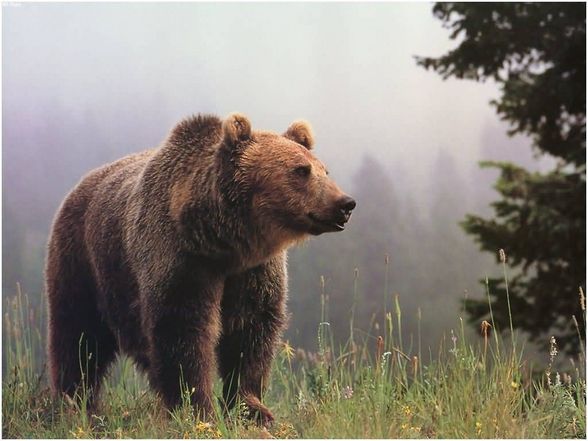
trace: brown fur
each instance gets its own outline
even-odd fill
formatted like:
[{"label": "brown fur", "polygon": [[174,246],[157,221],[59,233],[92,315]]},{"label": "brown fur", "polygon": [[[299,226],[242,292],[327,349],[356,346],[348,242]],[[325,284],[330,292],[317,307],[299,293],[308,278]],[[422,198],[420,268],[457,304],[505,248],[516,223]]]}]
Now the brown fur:
[{"label": "brown fur", "polygon": [[309,123],[303,120],[293,122],[283,136],[294,141],[304,146],[309,150],[313,149],[314,143],[314,136],[310,127]]},{"label": "brown fur", "polygon": [[277,343],[285,323],[286,275],[286,248],[310,235],[341,229],[355,203],[328,178],[324,167],[309,151],[313,143],[309,124],[297,121],[281,136],[270,132],[252,131],[248,118],[235,113],[222,122],[215,116],[196,116],[178,123],[160,148],[132,155],[88,173],[64,200],[54,222],[49,243],[46,271],[46,287],[49,303],[49,361],[53,392],[73,395],[84,377],[94,399],[103,377],[118,352],[128,354],[147,374],[151,384],[170,408],[180,403],[180,377],[191,391],[192,402],[202,414],[209,417],[212,411],[212,384],[217,368],[224,380],[224,400],[230,408],[239,396],[264,424],[273,420],[271,412],[260,403]]}]

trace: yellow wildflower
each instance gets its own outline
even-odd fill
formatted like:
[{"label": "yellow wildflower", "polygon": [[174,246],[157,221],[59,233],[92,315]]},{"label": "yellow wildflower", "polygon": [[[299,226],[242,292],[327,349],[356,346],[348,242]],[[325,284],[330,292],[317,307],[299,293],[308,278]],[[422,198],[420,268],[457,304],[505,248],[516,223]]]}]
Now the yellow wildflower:
[{"label": "yellow wildflower", "polygon": [[211,424],[206,422],[200,421],[196,424],[195,429],[198,432],[204,432],[208,430],[211,426]]},{"label": "yellow wildflower", "polygon": [[288,439],[297,438],[298,435],[293,425],[289,423],[279,423],[276,430],[272,433],[274,437],[280,439]]},{"label": "yellow wildflower", "polygon": [[284,343],[283,341],[282,354],[288,359],[286,360],[291,361],[294,357],[295,353],[294,349],[289,343],[289,341],[285,341]]},{"label": "yellow wildflower", "polygon": [[78,439],[82,439],[87,438],[89,437],[87,432],[80,426],[81,427],[77,427],[75,431],[70,431],[70,432],[74,438]]},{"label": "yellow wildflower", "polygon": [[477,435],[480,435],[482,430],[482,424],[480,422],[476,422],[475,424],[476,430]]},{"label": "yellow wildflower", "polygon": [[204,437],[213,438],[222,438],[222,433],[210,423],[201,421],[199,421],[194,427],[194,431],[196,436],[200,438]]}]

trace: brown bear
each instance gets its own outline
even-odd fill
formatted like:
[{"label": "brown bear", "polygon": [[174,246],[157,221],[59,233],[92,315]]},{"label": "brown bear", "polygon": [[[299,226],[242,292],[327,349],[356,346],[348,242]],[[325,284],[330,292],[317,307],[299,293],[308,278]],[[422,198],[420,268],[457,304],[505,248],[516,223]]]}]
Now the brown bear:
[{"label": "brown bear", "polygon": [[292,124],[283,135],[265,131],[252,131],[249,120],[241,114],[231,114],[223,121],[209,114],[186,118],[173,129],[160,148],[131,155],[88,173],[64,200],[56,216],[49,241],[46,271],[46,288],[49,305],[49,365],[53,393],[73,395],[82,383],[89,389],[91,401],[96,396],[102,379],[117,353],[128,354],[147,375],[151,385],[171,409],[181,402],[181,384],[191,392],[192,403],[203,417],[213,413],[212,386],[217,367],[224,383],[223,396],[228,409],[240,398],[261,423],[272,422],[272,414],[260,401],[277,343],[285,323],[286,277],[286,248],[311,235],[343,230],[356,203],[331,180],[324,166],[311,152],[313,137],[309,125],[301,120]]}]

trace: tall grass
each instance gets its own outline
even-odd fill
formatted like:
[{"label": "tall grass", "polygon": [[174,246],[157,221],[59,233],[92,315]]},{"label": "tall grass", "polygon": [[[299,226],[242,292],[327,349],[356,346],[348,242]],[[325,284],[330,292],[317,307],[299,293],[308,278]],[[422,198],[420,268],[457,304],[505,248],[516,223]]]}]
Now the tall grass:
[{"label": "tall grass", "polygon": [[[384,290],[383,335],[373,328],[362,332],[354,328],[354,314],[361,305],[357,290],[359,271],[355,270],[349,340],[336,348],[329,321],[329,299],[321,282],[321,320],[317,325],[317,345],[312,351],[296,349],[283,341],[274,364],[271,383],[264,400],[275,413],[277,422],[269,430],[258,428],[243,418],[243,408],[239,405],[225,417],[219,403],[215,424],[198,421],[189,405],[189,389],[184,392],[184,404],[173,412],[167,412],[128,358],[121,358],[112,370],[103,388],[101,404],[97,413],[90,415],[84,410],[83,389],[79,400],[52,399],[49,393],[43,357],[45,326],[44,308],[33,308],[27,296],[18,289],[15,297],[4,302],[3,364],[4,370],[2,402],[3,436],[14,438],[126,438],[270,438],[585,438],[585,381],[583,336],[579,335],[580,358],[563,365],[554,340],[546,357],[547,367],[543,372],[532,372],[525,360],[511,325],[507,344],[495,331],[494,318],[490,309],[491,323],[483,324],[479,341],[468,341],[462,318],[458,319],[448,338],[443,338],[436,356],[430,351],[424,361],[419,337],[416,349],[403,346],[401,305],[398,297],[388,292],[387,275]],[[220,397],[220,384],[216,384],[215,393]],[[393,299],[388,310],[388,298]]]}]

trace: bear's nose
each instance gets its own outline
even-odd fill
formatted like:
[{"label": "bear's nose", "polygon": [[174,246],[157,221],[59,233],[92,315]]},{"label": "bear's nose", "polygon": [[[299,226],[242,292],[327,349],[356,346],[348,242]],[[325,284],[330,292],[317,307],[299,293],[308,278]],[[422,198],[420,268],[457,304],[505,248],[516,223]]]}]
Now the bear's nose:
[{"label": "bear's nose", "polygon": [[356,206],[356,201],[351,197],[347,195],[346,195],[339,199],[338,204],[337,204],[340,210],[346,214],[349,214]]}]

